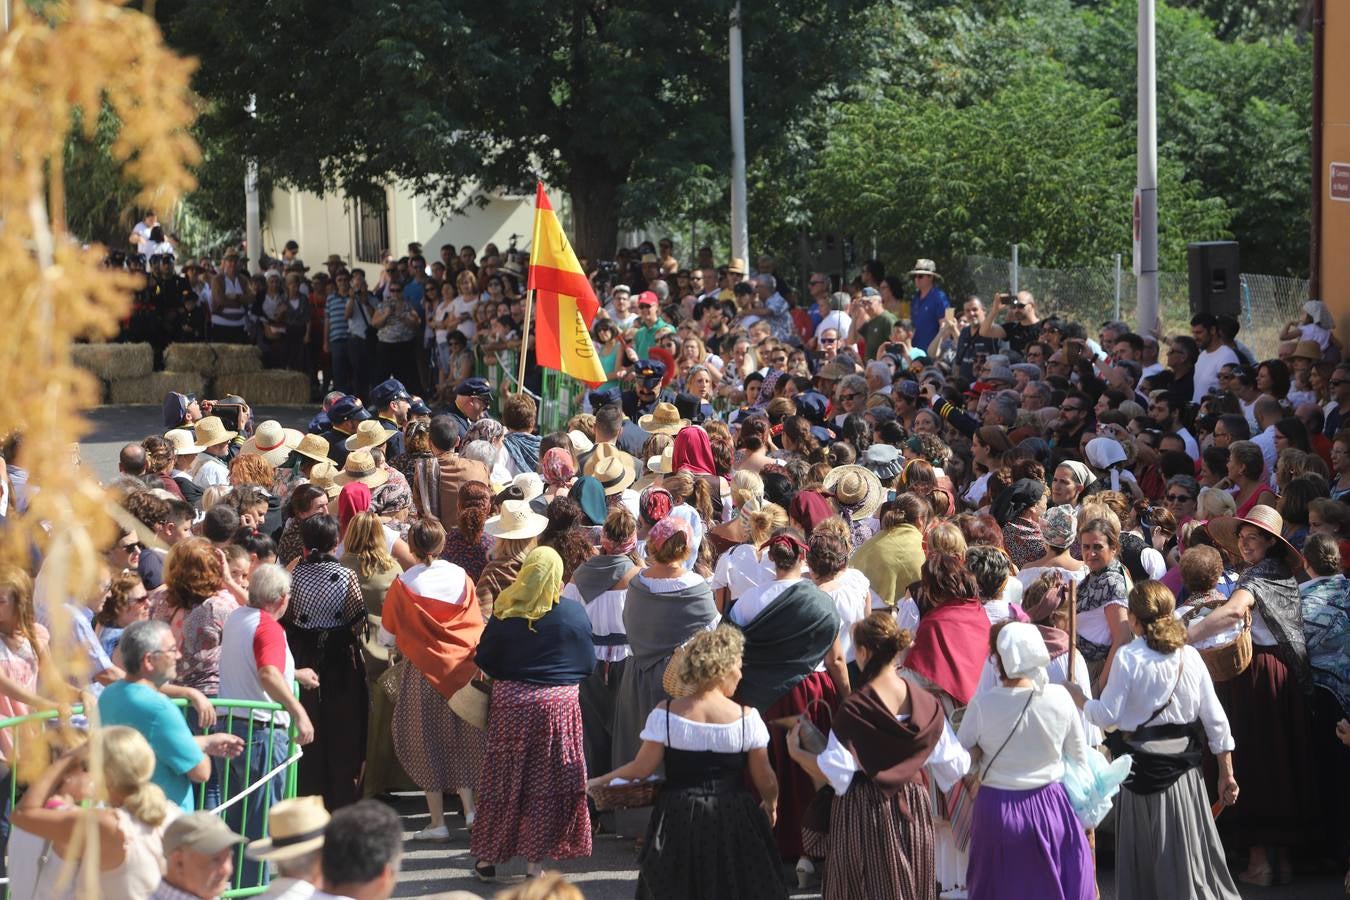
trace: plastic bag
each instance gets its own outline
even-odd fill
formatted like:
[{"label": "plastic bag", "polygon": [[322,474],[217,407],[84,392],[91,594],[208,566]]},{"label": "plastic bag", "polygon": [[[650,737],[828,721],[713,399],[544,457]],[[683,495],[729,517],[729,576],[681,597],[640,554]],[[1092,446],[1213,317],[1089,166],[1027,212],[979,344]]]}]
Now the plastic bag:
[{"label": "plastic bag", "polygon": [[1065,769],[1062,782],[1074,812],[1086,828],[1095,828],[1105,817],[1112,807],[1112,800],[1130,773],[1132,758],[1127,754],[1108,762],[1102,754],[1089,748],[1086,767],[1065,759]]}]

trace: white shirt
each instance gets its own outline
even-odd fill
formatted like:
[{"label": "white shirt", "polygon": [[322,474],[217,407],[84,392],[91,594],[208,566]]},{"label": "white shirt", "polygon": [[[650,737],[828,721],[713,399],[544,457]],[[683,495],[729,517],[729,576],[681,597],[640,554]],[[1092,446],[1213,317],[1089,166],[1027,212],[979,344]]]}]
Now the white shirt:
[{"label": "white shirt", "polygon": [[194,484],[204,491],[208,488],[214,486],[229,486],[229,471],[227,465],[218,458],[206,453],[201,453],[198,458],[196,473],[193,478]]},{"label": "white shirt", "polygon": [[758,711],[750,707],[743,708],[743,718],[727,723],[698,722],[667,711],[664,702],[650,711],[640,736],[641,740],[667,744],[673,749],[733,753],[768,747],[769,732]]},{"label": "white shirt", "polygon": [[1221,345],[1215,350],[1206,350],[1200,353],[1194,367],[1193,378],[1194,383],[1193,402],[1199,405],[1211,388],[1219,383],[1219,372],[1224,365],[1239,365],[1240,361],[1234,350],[1226,345]]},{"label": "white shirt", "polygon": [[[970,757],[968,751],[962,747],[953,732],[949,721],[944,721],[942,731],[923,767],[943,791],[949,791],[970,768]],[[841,796],[847,793],[855,774],[861,769],[854,754],[840,743],[835,733],[830,731],[826,749],[816,757],[822,773],[836,793]],[[903,714],[896,717],[899,722],[906,722],[910,716]]]},{"label": "white shirt", "polygon": [[817,341],[826,329],[836,329],[841,343],[847,340],[851,331],[852,319],[847,312],[840,310],[833,310],[825,316],[815,330],[814,335]]},{"label": "white shirt", "polygon": [[[418,564],[397,576],[410,593],[420,598],[458,605],[470,598],[465,589],[467,585],[467,574],[464,569],[448,561],[438,559],[429,564]],[[381,625],[376,640],[382,646],[393,647],[397,645],[396,636]]]},{"label": "white shirt", "polygon": [[869,580],[860,570],[848,568],[839,574],[833,589],[821,589],[833,600],[840,619],[839,640],[846,662],[854,662],[856,658],[852,637],[853,625],[867,616],[870,611],[872,594]]},{"label": "white shirt", "polygon": [[1182,440],[1187,454],[1196,459],[1200,458],[1200,451],[1198,443],[1193,435],[1184,427],[1180,427],[1174,432]]},{"label": "white shirt", "polygon": [[1037,581],[1042,574],[1048,571],[1058,572],[1067,577],[1075,586],[1081,583],[1088,573],[1086,568],[1073,571],[1057,566],[1050,567],[1038,566],[1023,569],[1019,571],[1016,577],[1023,587],[1024,591]]},{"label": "white shirt", "polygon": [[[1165,655],[1151,649],[1141,636],[1117,650],[1101,699],[1087,701],[1084,710],[1089,720],[1103,728],[1138,729],[1165,700],[1168,704],[1150,724],[1187,724],[1199,717],[1206,731],[1211,751],[1217,753],[1234,750],[1235,744],[1226,714],[1219,702],[1208,670],[1198,651],[1193,646],[1183,646],[1179,652]],[[1178,665],[1183,668],[1178,681]]]},{"label": "white shirt", "polygon": [[[729,618],[736,624],[744,628],[790,587],[802,580],[800,576],[785,580],[775,580],[748,592],[730,609]],[[815,666],[814,671],[825,671],[823,656],[821,661]]]},{"label": "white shirt", "polygon": [[1255,444],[1261,449],[1266,469],[1273,484],[1277,457],[1275,443],[1276,427],[1272,424],[1258,434],[1253,435],[1251,442]]},{"label": "white shirt", "polygon": [[320,895],[318,888],[314,885],[306,881],[287,877],[278,877],[271,881],[266,891],[258,896],[259,900],[310,900]]},{"label": "white shirt", "polygon": [[958,731],[958,739],[968,750],[978,745],[982,751],[980,771],[982,785],[1007,790],[1027,790],[1042,787],[1063,778],[1065,758],[1085,767],[1087,748],[1077,708],[1066,689],[1056,684],[1048,684],[1037,694],[1031,687],[1011,688],[1000,685],[971,697]]},{"label": "white shirt", "polygon": [[[473,298],[466,298],[458,295],[452,302],[451,311],[454,316],[468,315],[470,318],[466,321],[457,323],[452,330],[459,330],[467,339],[472,340],[476,335],[476,324],[473,317],[479,301]],[[446,334],[448,337],[448,332],[438,332],[437,336],[438,342],[442,340],[441,335]]]},{"label": "white shirt", "polygon": [[[1067,652],[1050,660],[1046,668],[1048,683],[1062,685],[1069,681],[1068,664],[1069,654]],[[1080,687],[1089,699],[1093,696],[1090,673],[1082,653],[1073,652],[1074,661],[1073,682]],[[1000,686],[1000,678],[992,657],[985,661],[975,693],[977,694]],[[1084,730],[1084,737],[1088,747],[1094,747],[1102,743],[1103,737],[1102,731],[1088,720],[1085,713],[1079,710],[1080,723]]]},{"label": "white shirt", "polygon": [[[596,596],[587,604],[575,583],[569,582],[563,589],[561,598],[573,601],[581,605],[590,621],[593,635],[600,636],[615,634],[627,635],[623,620],[623,613],[627,592],[626,588],[606,591]],[[597,643],[594,649],[597,661],[618,662],[628,657],[632,652],[628,644],[604,646]]]},{"label": "white shirt", "polygon": [[773,580],[774,572],[765,562],[760,560],[751,544],[741,544],[733,547],[718,558],[710,584],[713,590],[728,588],[731,600],[738,600],[749,590],[763,585]]}]

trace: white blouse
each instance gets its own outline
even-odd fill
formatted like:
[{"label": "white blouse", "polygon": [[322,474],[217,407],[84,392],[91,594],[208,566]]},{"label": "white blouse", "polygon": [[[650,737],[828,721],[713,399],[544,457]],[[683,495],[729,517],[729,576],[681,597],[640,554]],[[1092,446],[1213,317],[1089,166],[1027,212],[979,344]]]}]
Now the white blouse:
[{"label": "white blouse", "polygon": [[982,751],[979,769],[983,785],[1006,790],[1027,790],[1039,788],[1062,779],[1066,758],[1086,768],[1088,751],[1076,706],[1066,689],[1059,685],[1049,684],[1037,694],[1030,688],[995,687],[972,697],[958,730],[958,739],[967,750],[978,745]]},{"label": "white blouse", "polygon": [[738,600],[751,589],[764,585],[773,580],[775,576],[773,569],[766,562],[759,559],[753,546],[749,544],[740,544],[729,549],[718,558],[710,584],[713,590],[728,588],[731,600]]},{"label": "white blouse", "polygon": [[[767,747],[769,743],[769,732],[758,711],[749,707],[743,708],[743,718],[727,723],[713,723],[692,721],[672,712],[668,714],[663,704],[651,710],[640,736],[641,740],[659,743],[678,750],[734,753]],[[667,735],[667,721],[669,721],[669,735]]]},{"label": "white blouse", "polygon": [[[1235,744],[1227,716],[1218,699],[1208,670],[1198,651],[1193,646],[1183,646],[1179,652],[1165,655],[1149,648],[1143,637],[1137,637],[1117,650],[1101,699],[1088,700],[1084,710],[1089,720],[1103,729],[1117,728],[1131,730],[1141,727],[1157,708],[1167,700],[1167,705],[1151,724],[1187,724],[1199,717],[1205,729],[1211,751],[1217,753],[1234,750]],[[1178,666],[1183,667],[1178,681]]]},{"label": "white blouse", "polygon": [[[952,730],[949,721],[944,721],[943,731],[923,767],[943,791],[949,791],[970,768],[970,757],[968,751],[960,744]],[[854,754],[841,743],[835,733],[831,730],[826,749],[817,756],[817,764],[838,796],[846,794],[854,776],[860,767]],[[908,721],[909,715],[897,715],[897,721]]]},{"label": "white blouse", "polygon": [[[1090,674],[1086,662],[1081,653],[1074,652],[1074,669],[1072,681],[1081,688],[1089,699],[1092,697],[1092,687]],[[1068,652],[1051,659],[1046,668],[1049,683],[1060,685],[1068,683]],[[997,669],[991,657],[985,661],[976,690],[977,694],[1001,685]],[[1092,748],[1099,745],[1105,740],[1101,730],[1088,719],[1085,712],[1080,709],[1079,716],[1087,745]]]},{"label": "white blouse", "polygon": [[850,567],[840,573],[833,588],[824,592],[833,600],[840,619],[839,638],[846,662],[855,662],[855,653],[852,636],[853,625],[867,616],[870,611],[870,599],[872,595],[868,578],[860,571]]},{"label": "white blouse", "polygon": [[1056,566],[1039,566],[1021,569],[1016,577],[1024,589],[1028,588],[1044,573],[1048,571],[1058,572],[1068,577],[1074,585],[1079,584],[1086,576],[1088,571],[1086,568],[1078,570],[1070,570]]},{"label": "white blouse", "polygon": [[[600,636],[615,634],[626,634],[623,618],[623,613],[627,592],[627,588],[606,591],[596,596],[589,604],[585,603],[578,587],[570,581],[564,588],[561,595],[563,599],[573,601],[581,605],[590,621],[593,635]],[[628,644],[603,646],[597,643],[594,648],[596,660],[614,663],[624,660],[632,653]]]}]

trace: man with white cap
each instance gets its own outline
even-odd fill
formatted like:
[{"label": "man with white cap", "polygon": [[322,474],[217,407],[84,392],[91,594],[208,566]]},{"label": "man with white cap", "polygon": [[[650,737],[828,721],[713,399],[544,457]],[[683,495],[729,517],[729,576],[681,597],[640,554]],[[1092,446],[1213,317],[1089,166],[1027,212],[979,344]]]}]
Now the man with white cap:
[{"label": "man with white cap", "polygon": [[271,807],[269,818],[269,837],[248,844],[244,852],[249,859],[274,865],[277,875],[265,893],[258,895],[265,900],[306,900],[316,894],[322,881],[321,859],[325,828],[330,820],[330,815],[324,808],[322,798],[317,796],[304,796],[278,802]]},{"label": "man with white cap", "polygon": [[186,501],[193,504],[200,500],[203,490],[194,483],[191,471],[197,455],[205,449],[198,444],[192,431],[185,428],[176,428],[165,433],[164,437],[174,446],[175,461],[170,473]]},{"label": "man with white cap", "polygon": [[178,817],[165,831],[162,840],[165,863],[165,873],[158,887],[150,895],[150,900],[213,900],[230,887],[235,848],[246,840],[231,831],[219,817],[207,812],[195,812]]}]

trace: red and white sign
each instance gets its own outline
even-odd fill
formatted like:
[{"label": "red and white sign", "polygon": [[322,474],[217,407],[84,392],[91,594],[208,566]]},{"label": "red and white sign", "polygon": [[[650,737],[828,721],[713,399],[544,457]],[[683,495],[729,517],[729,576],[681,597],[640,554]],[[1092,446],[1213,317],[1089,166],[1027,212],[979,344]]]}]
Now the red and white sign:
[{"label": "red and white sign", "polygon": [[1331,162],[1330,167],[1328,185],[1329,199],[1350,202],[1350,163],[1340,162]]}]

